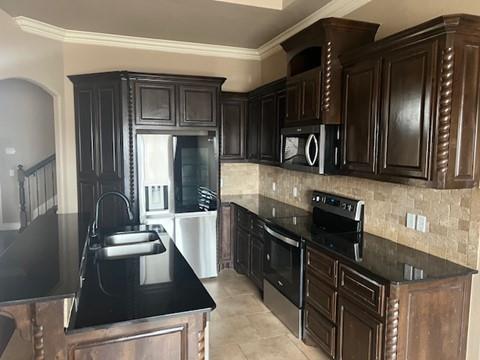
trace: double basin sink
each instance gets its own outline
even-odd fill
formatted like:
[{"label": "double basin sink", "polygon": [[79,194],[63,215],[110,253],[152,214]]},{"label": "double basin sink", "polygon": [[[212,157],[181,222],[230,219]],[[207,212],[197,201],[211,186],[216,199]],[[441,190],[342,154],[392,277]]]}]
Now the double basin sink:
[{"label": "double basin sink", "polygon": [[161,240],[159,235],[156,231],[145,230],[141,231],[129,231],[117,232],[106,234],[101,237],[101,247],[98,247],[95,251],[96,260],[112,260],[151,255],[160,254],[166,251],[166,249]]}]

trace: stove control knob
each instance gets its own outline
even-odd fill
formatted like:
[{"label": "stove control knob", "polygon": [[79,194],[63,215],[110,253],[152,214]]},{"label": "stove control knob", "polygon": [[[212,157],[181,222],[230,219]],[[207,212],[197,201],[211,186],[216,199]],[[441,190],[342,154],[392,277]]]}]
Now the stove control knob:
[{"label": "stove control knob", "polygon": [[353,206],[350,204],[347,205],[347,210],[350,212],[354,211],[353,210]]},{"label": "stove control knob", "polygon": [[316,202],[320,202],[320,196],[316,196]]},{"label": "stove control knob", "polygon": [[346,203],[342,203],[341,205],[342,209],[344,209],[345,210],[347,206],[347,204]]}]

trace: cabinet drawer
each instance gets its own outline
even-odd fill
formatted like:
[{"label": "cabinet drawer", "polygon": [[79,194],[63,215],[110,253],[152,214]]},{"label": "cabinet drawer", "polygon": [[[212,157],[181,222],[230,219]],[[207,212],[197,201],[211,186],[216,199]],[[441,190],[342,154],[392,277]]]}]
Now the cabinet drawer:
[{"label": "cabinet drawer", "polygon": [[307,272],[306,289],[306,299],[309,304],[313,306],[323,315],[329,319],[334,322],[336,317],[336,306],[337,292],[330,286],[325,283],[309,272]]},{"label": "cabinet drawer", "polygon": [[333,357],[335,353],[335,337],[336,329],[334,325],[328,320],[321,315],[321,314],[308,304],[306,304],[305,309],[305,328],[309,336],[328,354]]},{"label": "cabinet drawer", "polygon": [[339,291],[348,296],[353,300],[371,310],[377,313],[382,317],[384,313],[384,300],[385,286],[365,276],[343,264],[340,264],[339,269]]},{"label": "cabinet drawer", "polygon": [[307,247],[307,269],[313,273],[321,279],[325,281],[329,284],[335,287],[337,286],[337,275],[338,261],[335,259],[311,247]]},{"label": "cabinet drawer", "polygon": [[252,223],[252,217],[250,213],[249,213],[245,210],[239,207],[237,207],[237,225],[248,231],[252,230],[251,229]]}]

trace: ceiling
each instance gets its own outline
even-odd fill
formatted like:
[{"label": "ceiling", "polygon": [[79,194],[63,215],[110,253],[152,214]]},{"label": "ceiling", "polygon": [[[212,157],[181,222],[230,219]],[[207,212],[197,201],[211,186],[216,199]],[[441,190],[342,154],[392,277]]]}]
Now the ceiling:
[{"label": "ceiling", "polygon": [[321,8],[332,0],[295,0],[281,11],[253,6],[248,6],[213,0],[49,0],[0,0],[0,7],[13,17],[24,16],[66,29],[121,35],[231,46],[256,49],[279,34]]}]

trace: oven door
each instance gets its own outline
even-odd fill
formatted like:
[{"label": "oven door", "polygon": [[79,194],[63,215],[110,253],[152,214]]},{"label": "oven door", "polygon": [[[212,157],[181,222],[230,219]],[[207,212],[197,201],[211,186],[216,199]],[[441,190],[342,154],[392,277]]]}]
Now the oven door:
[{"label": "oven door", "polygon": [[303,274],[304,252],[304,247],[300,238],[287,234],[280,229],[269,224],[265,224],[265,254],[264,275],[267,281],[299,308],[303,308]]}]

